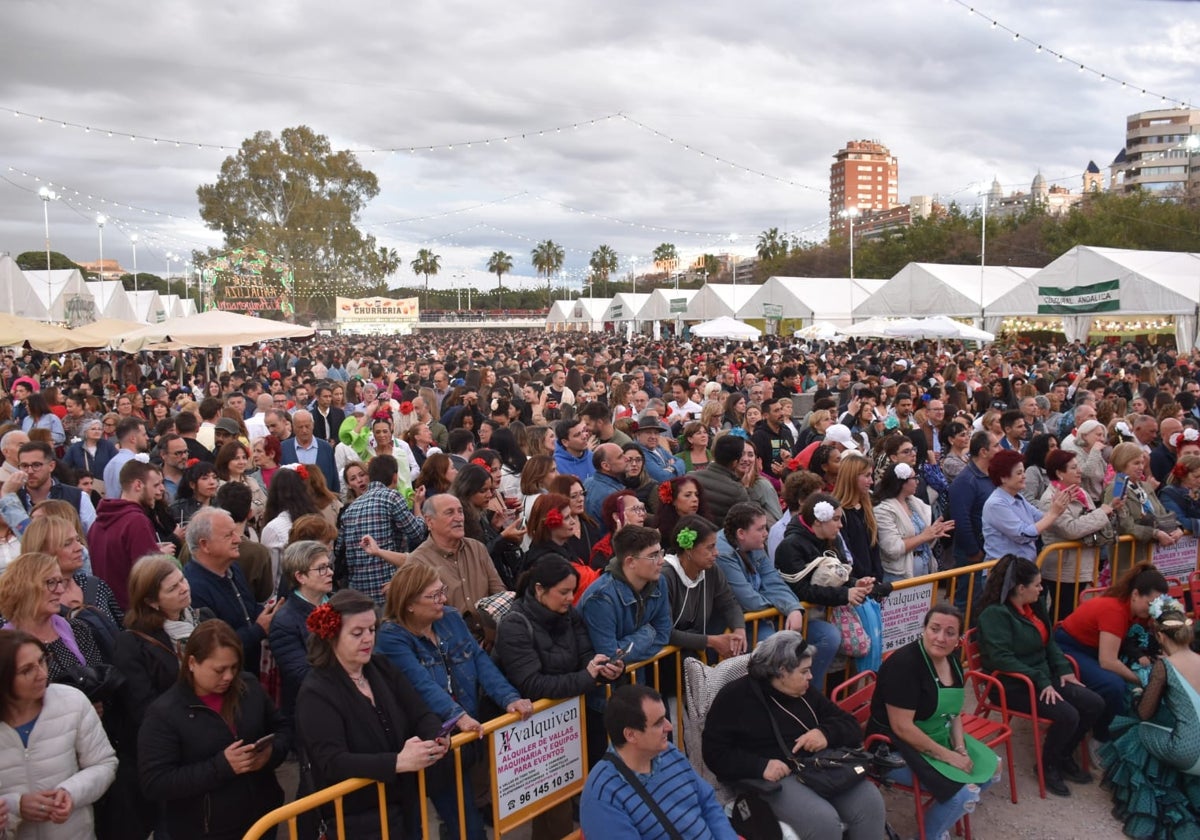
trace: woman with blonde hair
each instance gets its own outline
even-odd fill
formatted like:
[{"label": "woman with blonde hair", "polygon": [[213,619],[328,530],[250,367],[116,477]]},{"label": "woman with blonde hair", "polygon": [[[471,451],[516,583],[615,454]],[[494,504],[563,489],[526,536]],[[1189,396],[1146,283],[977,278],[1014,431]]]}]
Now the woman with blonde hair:
[{"label": "woman with blonde hair", "polygon": [[22,551],[47,554],[57,558],[66,585],[60,600],[71,616],[86,607],[91,607],[106,615],[118,626],[123,622],[123,612],[111,588],[104,580],[85,571],[83,565],[85,545],[81,540],[78,532],[71,522],[58,516],[40,515],[32,519],[22,539]]},{"label": "woman with blonde hair", "polygon": [[878,530],[871,494],[873,483],[873,467],[870,459],[861,454],[847,451],[843,453],[834,489],[832,494],[840,503],[845,526],[841,532],[853,566],[852,577],[872,577],[882,581],[884,576],[878,540]]},{"label": "woman with blonde hair", "polygon": [[336,528],[343,504],[339,497],[328,489],[323,473],[320,469],[308,469],[306,479],[318,513],[326,519],[330,525]]},{"label": "woman with blonde hair", "polygon": [[528,522],[532,505],[538,496],[548,492],[549,483],[557,474],[557,469],[553,456],[541,454],[529,457],[521,474],[520,487],[521,499],[520,504],[525,518]]}]

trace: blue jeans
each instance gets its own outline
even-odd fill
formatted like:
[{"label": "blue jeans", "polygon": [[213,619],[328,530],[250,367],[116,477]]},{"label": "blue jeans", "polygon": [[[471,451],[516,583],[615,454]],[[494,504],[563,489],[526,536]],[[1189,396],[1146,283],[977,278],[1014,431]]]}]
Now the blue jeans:
[{"label": "blue jeans", "polygon": [[827,673],[840,648],[841,638],[840,630],[834,625],[822,619],[810,618],[807,623],[807,631],[806,640],[808,644],[814,646],[816,650],[812,663],[812,676],[813,684],[823,691]]},{"label": "blue jeans", "polygon": [[456,840],[460,837],[458,814],[458,806],[459,794],[463,798],[468,840],[487,840],[481,814],[475,804],[472,785],[469,776],[469,768],[464,767],[462,780],[461,795],[451,783],[442,790],[430,797],[441,820],[448,830],[448,836]]},{"label": "blue jeans", "polygon": [[[964,784],[952,798],[944,802],[934,801],[924,815],[924,833],[919,840],[940,840],[944,835],[948,835],[953,827],[963,816],[974,812],[983,792],[1000,778],[1002,764],[998,764],[996,774],[993,778],[981,784]],[[887,775],[888,780],[902,785],[911,786],[913,782],[913,774],[908,765],[891,771]]]},{"label": "blue jeans", "polygon": [[1116,716],[1125,712],[1127,708],[1127,683],[1121,676],[1102,667],[1098,660],[1098,650],[1082,645],[1061,628],[1055,630],[1055,640],[1063,653],[1072,656],[1078,664],[1080,680],[1083,684],[1105,700],[1105,711],[1093,724],[1093,733],[1098,740],[1106,742],[1109,738],[1109,726]]}]

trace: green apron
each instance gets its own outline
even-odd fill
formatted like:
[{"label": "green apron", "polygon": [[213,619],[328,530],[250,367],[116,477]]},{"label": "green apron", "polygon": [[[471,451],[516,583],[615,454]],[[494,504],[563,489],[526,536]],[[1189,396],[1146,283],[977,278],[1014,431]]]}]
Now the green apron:
[{"label": "green apron", "polygon": [[[951,735],[953,719],[962,712],[966,692],[963,687],[948,687],[943,685],[922,643],[920,649],[938,689],[938,699],[937,706],[932,716],[923,720],[914,720],[915,725],[936,743],[944,748],[953,750]],[[962,783],[981,783],[989,780],[995,775],[999,760],[997,755],[981,741],[964,734],[964,744],[973,766],[971,773],[967,773],[943,761],[925,756],[930,766],[947,779]],[[952,660],[952,667],[958,666]]]}]

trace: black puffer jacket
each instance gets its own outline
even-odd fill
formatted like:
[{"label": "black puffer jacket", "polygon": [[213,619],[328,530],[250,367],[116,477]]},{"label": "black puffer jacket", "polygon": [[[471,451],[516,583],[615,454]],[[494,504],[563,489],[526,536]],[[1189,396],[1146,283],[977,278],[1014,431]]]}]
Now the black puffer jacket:
[{"label": "black puffer jacket", "polygon": [[[783,540],[776,550],[775,565],[782,575],[795,575],[802,571],[808,564],[827,551],[832,551],[844,562],[848,562],[841,548],[840,539],[829,542],[819,539],[798,515],[794,515],[787,527]],[[840,606],[848,603],[850,588],[856,580],[852,575],[847,585],[839,587],[819,586],[813,585],[811,573],[801,580],[788,583],[802,602],[827,606]]]},{"label": "black puffer jacket", "polygon": [[[288,755],[290,734],[255,675],[243,672],[244,692],[241,696],[234,731],[184,683],[179,681],[150,706],[138,735],[138,768],[144,794],[151,800],[168,802],[166,810],[169,835],[176,840],[237,840],[257,819],[283,803],[283,793],[273,773]],[[236,775],[225,758],[224,750],[237,739],[250,744],[269,734],[275,734],[271,757],[263,768],[253,773]]]},{"label": "black puffer jacket", "polygon": [[527,592],[500,622],[493,654],[494,659],[507,678],[523,697],[559,699],[576,696],[592,690],[598,684],[585,668],[594,655],[586,624],[573,606],[565,615],[551,612]]}]

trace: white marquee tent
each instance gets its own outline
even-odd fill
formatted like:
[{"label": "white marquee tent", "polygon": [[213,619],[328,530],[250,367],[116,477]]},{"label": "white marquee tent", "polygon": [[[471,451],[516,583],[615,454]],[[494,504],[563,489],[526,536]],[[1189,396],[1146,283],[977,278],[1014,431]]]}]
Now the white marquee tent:
[{"label": "white marquee tent", "polygon": [[49,313],[50,319],[55,322],[64,322],[74,327],[95,321],[99,313],[97,302],[88,287],[79,269],[47,270],[31,270],[24,272],[30,286]]},{"label": "white marquee tent", "polygon": [[9,255],[0,255],[0,312],[34,320],[49,321],[48,308],[31,286],[28,277]]},{"label": "white marquee tent", "polygon": [[735,340],[756,340],[762,337],[761,330],[728,316],[721,316],[712,320],[693,326],[690,331],[692,335],[703,338],[723,338]]},{"label": "white marquee tent", "polygon": [[564,300],[553,301],[547,317],[547,329],[554,331],[566,329],[566,323],[574,301]]},{"label": "white marquee tent", "polygon": [[645,320],[641,314],[651,297],[650,293],[618,293],[612,298],[609,306],[603,316],[603,320],[607,322],[638,321]]},{"label": "white marquee tent", "polygon": [[96,318],[106,318],[129,321],[137,320],[133,304],[121,281],[87,281],[86,285],[96,302]]},{"label": "white marquee tent", "polygon": [[167,310],[157,292],[150,290],[142,290],[128,293],[134,306],[135,320],[148,324],[157,324],[166,320],[168,316]]},{"label": "white marquee tent", "polygon": [[925,317],[935,315],[955,317],[978,317],[981,313],[990,314],[989,307],[1000,298],[1022,284],[1027,284],[1036,269],[993,266],[950,265],[926,263],[910,263],[882,285],[871,297],[854,308],[855,319],[874,317]]},{"label": "white marquee tent", "polygon": [[[1039,315],[1039,286],[1067,290],[1109,281],[1119,281],[1116,315],[1170,315],[1174,318],[1177,346],[1185,350],[1197,345],[1197,306],[1200,301],[1200,253],[1148,251],[1077,246],[1036,273],[1027,285],[1015,288],[993,302],[988,308],[986,329],[994,332],[1002,317]],[[1094,314],[1044,313],[1061,315],[1067,340],[1086,340]]]},{"label": "white marquee tent", "polygon": [[724,316],[734,318],[759,289],[760,285],[705,284],[691,300],[683,319],[687,321],[708,321]]},{"label": "white marquee tent", "polygon": [[[654,289],[640,314],[641,321],[672,321],[685,317],[686,308],[698,294],[698,290],[688,290]],[[680,312],[671,312],[672,301],[679,302],[684,311]]]},{"label": "white marquee tent", "polygon": [[568,328],[593,332],[602,331],[606,313],[611,302],[612,298],[579,298],[573,301],[568,301],[571,305],[567,315],[566,321]]},{"label": "white marquee tent", "polygon": [[780,317],[784,319],[801,319],[807,323],[819,320],[841,326],[850,324],[852,310],[865,302],[888,281],[880,279],[866,279],[794,277],[771,276],[735,314],[740,318],[765,318],[764,304],[781,306]]}]

